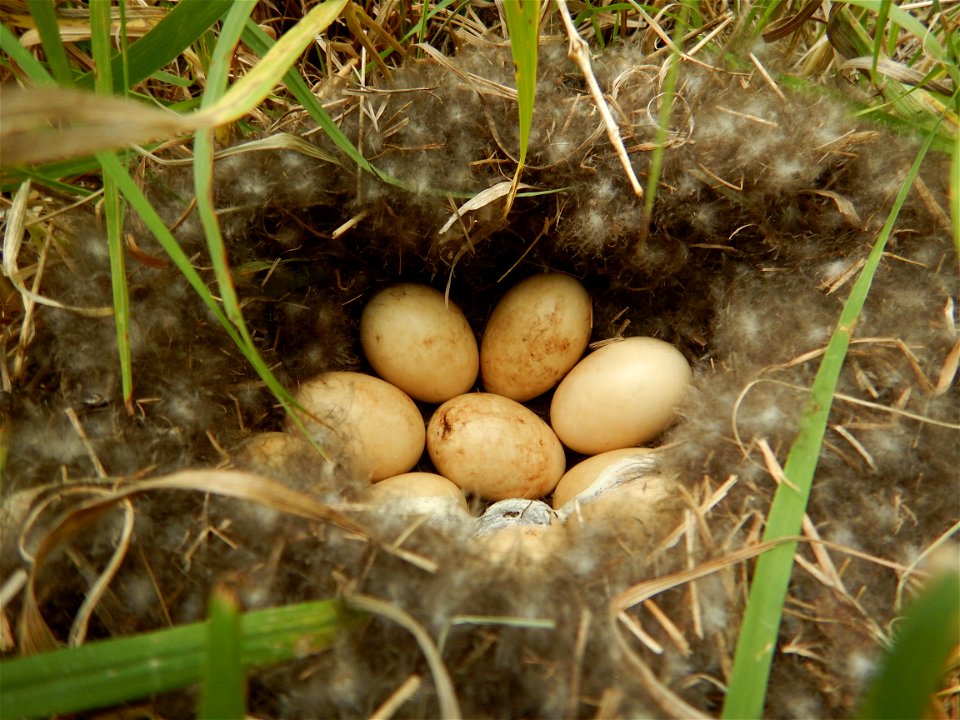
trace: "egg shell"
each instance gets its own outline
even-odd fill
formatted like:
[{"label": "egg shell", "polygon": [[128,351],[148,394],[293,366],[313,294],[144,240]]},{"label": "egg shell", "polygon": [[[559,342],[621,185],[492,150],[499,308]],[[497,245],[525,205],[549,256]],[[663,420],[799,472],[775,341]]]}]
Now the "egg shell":
[{"label": "egg shell", "polygon": [[[468,506],[463,491],[455,484],[446,478],[434,473],[422,472],[410,472],[387,478],[375,483],[365,490],[362,497],[365,501],[389,504],[399,507],[401,512],[447,507],[460,509],[467,514]],[[438,502],[416,502],[423,500]]]},{"label": "egg shell", "polygon": [[453,302],[445,302],[444,295],[431,287],[414,283],[400,283],[378,292],[365,306],[360,320],[360,339],[364,354],[377,374],[418,400],[431,403],[440,403],[472,389],[478,375],[479,359],[476,338],[465,316]]},{"label": "egg shell", "polygon": [[671,344],[651,337],[630,337],[601,347],[581,360],[560,383],[553,396],[550,412],[551,425],[562,442],[574,451],[587,455],[593,455],[616,449],[635,446],[652,440],[674,421],[677,409],[692,378],[690,366],[682,354]]},{"label": "egg shell", "polygon": [[427,426],[427,449],[436,469],[466,491],[487,499],[498,500],[509,498],[538,498],[552,491],[562,475],[565,467],[565,457],[562,445],[547,424],[529,409],[510,399],[489,393],[471,393],[454,398],[441,405],[434,413]]},{"label": "egg shell", "polygon": [[296,400],[312,417],[298,412],[308,431],[321,446],[347,455],[354,469],[375,481],[403,473],[411,469],[422,455],[425,442],[425,431],[423,419],[416,405],[403,391],[381,379],[357,372],[336,371],[322,374],[303,384],[295,396]]},{"label": "egg shell", "polygon": [[481,376],[485,390],[522,402],[536,397],[553,387],[579,360],[587,346],[592,328],[592,306],[589,294],[577,280],[565,274],[551,273],[529,277],[511,288],[497,304],[487,323],[481,342],[480,357]]},{"label": "egg shell", "polygon": [[560,510],[575,498],[583,500],[607,489],[647,476],[657,473],[656,455],[653,450],[645,448],[627,448],[602,453],[583,460],[569,469],[562,477],[554,491],[551,504],[555,510]]},{"label": "egg shell", "polygon": [[502,530],[509,527],[524,526],[541,526],[553,524],[556,519],[556,515],[549,505],[539,500],[514,498],[508,498],[495,503],[489,507],[476,521],[476,534],[481,535]]}]

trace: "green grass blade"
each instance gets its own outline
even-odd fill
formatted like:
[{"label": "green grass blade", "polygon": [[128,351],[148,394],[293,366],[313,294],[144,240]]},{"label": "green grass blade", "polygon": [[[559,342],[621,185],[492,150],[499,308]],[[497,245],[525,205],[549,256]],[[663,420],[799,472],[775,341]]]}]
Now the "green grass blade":
[{"label": "green grass blade", "polygon": [[209,616],[206,657],[204,662],[201,701],[198,716],[201,720],[242,720],[246,715],[244,668],[241,661],[242,649],[241,616],[236,598],[226,587],[218,587],[213,592],[209,605]]},{"label": "green grass blade", "polygon": [[[124,222],[124,206],[115,182],[105,177],[103,182],[104,196],[104,214],[107,230],[107,238],[110,261],[114,315],[121,372],[121,385],[124,405],[129,414],[133,415],[133,391],[132,358],[130,343],[130,308],[128,287],[126,278],[125,252],[122,234]],[[98,155],[98,162],[103,156]]]},{"label": "green grass blade", "polygon": [[517,175],[521,173],[524,166],[529,142],[535,99],[537,77],[540,0],[521,0],[517,2],[506,2],[503,6],[510,37],[511,49],[514,65],[518,99],[519,129],[519,138],[520,142]]},{"label": "green grass blade", "polygon": [[288,73],[298,57],[313,41],[316,35],[328,27],[340,14],[347,0],[328,0],[316,6],[270,48],[258,64],[233,84],[228,91],[213,104],[201,111],[209,125],[222,125],[237,120],[265,99],[283,77]]},{"label": "green grass blade", "polygon": [[[837,328],[831,337],[812,386],[809,399],[784,469],[787,480],[778,486],[768,517],[762,541],[772,541],[782,537],[799,535],[835,390],[853,332],[887,242],[935,134],[930,132],[910,169],[872,250],[841,312]],[[780,545],[758,557],[737,645],[727,693],[722,712],[723,718],[754,718],[762,715],[770,670],[797,546],[794,542]]]},{"label": "green grass blade", "polygon": [[892,646],[882,662],[880,672],[872,682],[865,699],[856,716],[862,720],[897,720],[901,718],[919,718],[934,717],[929,711],[931,696],[941,688],[949,659],[960,634],[960,575],[954,567],[933,578],[908,607],[905,615],[896,631]]},{"label": "green grass blade", "polygon": [[[933,59],[942,62],[948,62],[947,54],[944,48],[937,39],[934,33],[912,14],[892,3],[887,3],[890,21],[908,31],[922,43],[925,49]],[[871,11],[875,11],[879,8],[877,0],[844,0],[845,4],[856,6]]]},{"label": "green grass blade", "polygon": [[[283,78],[284,83],[298,101],[331,140],[360,168],[393,185],[403,186],[401,181],[378,170],[365,158],[324,109],[305,81],[295,69],[289,69]],[[267,54],[275,43],[269,36],[252,21],[248,21],[243,37],[244,43],[260,56]]]},{"label": "green grass blade", "polygon": [[[237,298],[227,255],[214,204],[213,173],[213,130],[201,129],[194,136],[194,177],[198,212],[203,226],[222,304],[227,316],[238,330],[245,344],[255,352],[252,342],[246,330]],[[224,96],[229,77],[232,56],[247,19],[255,6],[251,3],[237,3],[227,14],[212,55],[208,76],[207,88],[201,105],[201,112],[211,109]],[[250,109],[244,107],[241,116]]]},{"label": "green grass blade", "polygon": [[952,157],[950,173],[950,196],[953,200],[951,204],[952,230],[954,243],[958,256],[960,256],[960,137],[955,137],[951,153]]},{"label": "green grass blade", "polygon": [[[122,235],[124,222],[124,207],[116,184],[111,178],[103,178],[104,200],[104,214],[110,263],[115,326],[117,335],[117,346],[121,371],[121,385],[124,404],[129,414],[133,414],[133,394],[132,357],[129,332],[130,324],[130,309],[128,288],[126,277],[125,254]],[[112,89],[112,77],[109,59],[111,50],[111,0],[90,0],[91,41],[95,66],[97,70],[96,89],[99,94],[110,94]]]},{"label": "green grass blade", "polygon": [[59,25],[56,13],[55,4],[47,0],[28,0],[27,4],[40,36],[41,42],[48,65],[58,85],[62,87],[72,87],[74,83],[73,73],[59,31]]},{"label": "green grass blade", "polygon": [[104,176],[112,179],[131,206],[137,213],[177,267],[197,293],[201,300],[211,311],[247,360],[276,397],[288,408],[293,404],[293,397],[276,379],[255,348],[241,337],[203,281],[159,215],[115,156],[109,155],[100,158]]},{"label": "green grass blade", "polygon": [[[111,61],[111,68],[114,81],[114,91],[120,93],[142,81],[174,60],[225,14],[235,3],[231,0],[180,0],[173,8],[152,30],[130,46],[125,59],[123,53],[117,54]],[[76,85],[90,89],[94,84],[93,71],[79,78]]]},{"label": "green grass blade", "polygon": [[[0,718],[35,717],[78,712],[147,697],[154,694],[187,686],[202,679],[208,639],[208,621],[129,637],[90,643],[81,646],[0,662]],[[250,612],[240,617],[240,665],[245,669],[270,665],[300,657],[327,647],[345,618],[338,604],[332,601],[320,601]]]},{"label": "green grass blade", "polygon": [[[872,52],[872,71],[875,75],[877,71],[877,65],[884,49],[884,38],[886,34],[891,0],[881,0],[877,16],[874,33]],[[897,33],[891,31],[891,38]]]},{"label": "green grass blade", "polygon": [[[81,197],[90,195],[94,191],[70,183],[70,179],[76,176],[84,175],[100,168],[96,158],[86,157],[72,159],[42,166],[38,168],[24,167],[3,167],[0,171],[0,192],[13,192],[24,179],[30,178],[35,184],[59,191],[68,196],[74,196]],[[126,153],[120,153],[120,157],[125,157]]]},{"label": "green grass blade", "polygon": [[4,25],[0,24],[0,50],[8,56],[23,72],[36,87],[51,87],[57,85],[56,81],[44,65],[40,62],[24,47],[18,41],[15,35]]}]

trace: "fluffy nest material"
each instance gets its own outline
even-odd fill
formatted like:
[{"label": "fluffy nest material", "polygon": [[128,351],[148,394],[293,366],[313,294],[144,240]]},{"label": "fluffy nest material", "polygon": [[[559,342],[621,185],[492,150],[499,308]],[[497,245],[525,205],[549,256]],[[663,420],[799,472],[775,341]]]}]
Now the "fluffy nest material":
[{"label": "fluffy nest material", "polygon": [[[2,577],[31,569],[35,608],[18,595],[3,611],[5,651],[32,650],[57,642],[118,636],[200,619],[213,584],[229,582],[249,609],[361,593],[407,612],[437,640],[460,710],[467,717],[613,717],[714,715],[722,703],[751,567],[749,547],[757,541],[820,359],[855,277],[884,222],[917,149],[913,140],[852,119],[848,101],[832,94],[775,87],[753,67],[684,63],[652,217],[646,218],[606,137],[596,106],[562,43],[541,50],[536,112],[523,192],[504,220],[502,198],[464,209],[464,200],[510,179],[518,143],[510,50],[497,46],[468,48],[453,57],[408,64],[381,88],[329,87],[324,103],[339,125],[376,167],[402,181],[404,188],[358,170],[305,116],[289,115],[274,130],[301,137],[338,160],[330,163],[292,150],[243,150],[216,161],[216,200],[245,317],[276,376],[290,388],[326,369],[365,369],[356,334],[364,300],[391,281],[413,280],[448,289],[478,331],[507,285],[545,269],[574,274],[594,295],[594,342],[621,335],[650,335],[675,343],[695,368],[695,385],[675,426],[658,441],[660,464],[681,489],[650,517],[581,524],[547,549],[516,545],[491,555],[462,528],[427,523],[356,504],[363,483],[331,447],[325,462],[306,443],[280,459],[243,450],[252,434],[282,429],[283,411],[135,216],[128,223],[135,399],[132,415],[122,407],[113,319],[45,306],[28,307],[6,330],[13,392],[6,397],[7,452],[3,493]],[[765,711],[773,717],[850,717],[924,556],[958,520],[957,267],[946,224],[947,160],[931,153],[900,215],[855,332],[831,414],[804,532],[829,544],[800,544]],[[373,616],[342,631],[331,649],[250,676],[250,712],[257,717],[367,717],[414,675],[423,679],[396,716],[435,717],[444,706],[417,640],[392,620]],[[37,257],[37,291],[73,308],[109,307],[111,283],[104,233],[91,208],[59,214]],[[665,71],[627,43],[593,61],[638,176],[648,176]],[[147,160],[143,167],[144,188],[212,287],[189,173],[181,166]],[[54,519],[93,499],[113,498],[115,504],[30,565]],[[183,691],[152,700],[161,717],[191,712],[195,699]],[[284,493],[291,488],[311,497],[311,512],[292,512]]]}]

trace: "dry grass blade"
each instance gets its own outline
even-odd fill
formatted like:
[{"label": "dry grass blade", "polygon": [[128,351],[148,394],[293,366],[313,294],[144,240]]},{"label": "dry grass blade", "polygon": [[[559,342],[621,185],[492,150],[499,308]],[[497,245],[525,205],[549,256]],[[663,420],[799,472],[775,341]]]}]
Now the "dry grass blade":
[{"label": "dry grass blade", "polygon": [[771,24],[767,30],[762,33],[763,40],[769,43],[789,36],[800,29],[816,12],[820,7],[822,3],[818,0],[808,0],[806,4],[797,12],[793,15]]},{"label": "dry grass blade", "polygon": [[641,680],[655,702],[666,712],[668,717],[680,720],[708,720],[710,716],[700,711],[684,701],[658,678],[644,660],[628,644],[622,633],[614,632],[615,636],[620,647],[624,654],[638,672]]},{"label": "dry grass blade", "polygon": [[593,98],[602,118],[610,141],[630,182],[636,196],[641,198],[645,194],[635,173],[615,120],[612,115],[594,74],[591,69],[589,47],[576,30],[567,7],[565,0],[558,0],[558,5],[569,39],[568,57],[578,65],[587,83]]},{"label": "dry grass blade", "polygon": [[198,125],[196,118],[183,116],[120,97],[97,96],[82,91],[58,88],[54,89],[0,89],[0,155],[5,166],[40,163],[64,158],[88,155],[133,144],[143,144],[192,132]]},{"label": "dry grass blade", "polygon": [[434,678],[440,706],[440,715],[444,718],[458,718],[462,716],[451,678],[444,665],[437,646],[422,625],[406,612],[395,606],[376,598],[360,595],[351,595],[346,598],[347,605],[360,610],[381,616],[395,622],[413,635],[423,651]]},{"label": "dry grass blade", "polygon": [[21,272],[18,267],[17,262],[23,240],[25,225],[27,204],[31,195],[31,182],[26,180],[20,187],[14,197],[13,203],[6,215],[6,225],[3,241],[2,271],[25,300],[35,303],[69,311],[88,317],[110,317],[114,312],[112,307],[86,308],[69,306],[52,299],[40,295],[24,286],[21,280]]},{"label": "dry grass blade", "polygon": [[[876,63],[876,71],[899,82],[909,85],[920,87],[946,95],[952,94],[952,90],[938,81],[928,79],[926,74],[904,64],[885,58],[877,58]],[[874,69],[874,57],[857,57],[845,61],[839,68],[842,70],[854,69],[868,71]]]},{"label": "dry grass blade", "polygon": [[414,674],[410,676],[370,715],[370,720],[387,720],[393,716],[400,707],[414,696],[419,690],[423,682],[418,674]]},{"label": "dry grass blade", "polygon": [[69,634],[68,642],[69,646],[79,646],[84,642],[91,618],[98,603],[118,571],[127,553],[132,538],[135,521],[134,509],[132,503],[128,500],[124,500],[121,504],[123,512],[123,525],[120,537],[109,562],[87,593],[74,621]]},{"label": "dry grass blade", "polygon": [[[459,206],[439,230],[440,236],[448,231],[465,213],[482,208],[508,195],[511,191],[512,185],[511,181],[504,181],[482,191]],[[525,189],[532,186],[521,183],[516,188]]]},{"label": "dry grass blade", "polygon": [[308,496],[266,478],[246,472],[217,470],[190,470],[159,478],[144,481],[83,503],[61,517],[39,542],[35,551],[20,621],[21,648],[28,654],[54,649],[59,643],[41,615],[37,598],[36,580],[46,559],[56,548],[88,527],[106,512],[138,495],[160,490],[182,490],[221,495],[259,503],[276,510],[313,521],[330,522],[350,532],[367,535],[362,527],[342,514]]}]

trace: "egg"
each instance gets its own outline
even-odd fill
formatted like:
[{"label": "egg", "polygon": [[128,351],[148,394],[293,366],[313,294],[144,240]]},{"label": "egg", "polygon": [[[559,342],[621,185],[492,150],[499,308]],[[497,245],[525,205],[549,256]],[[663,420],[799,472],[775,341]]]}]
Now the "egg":
[{"label": "egg", "polygon": [[465,536],[471,534],[475,519],[470,513],[464,494],[455,484],[439,475],[427,472],[410,472],[382,480],[367,487],[360,495],[360,501],[377,510],[382,514],[417,524],[424,523],[447,534]]},{"label": "egg", "polygon": [[554,510],[559,510],[566,506],[573,499],[587,501],[608,490],[634,480],[658,474],[656,456],[653,450],[644,448],[627,448],[607,452],[585,459],[568,470],[562,477],[553,493],[552,504]]},{"label": "egg", "polygon": [[485,390],[522,402],[533,398],[552,388],[578,361],[587,347],[592,327],[592,306],[589,294],[577,280],[565,274],[549,273],[530,277],[511,288],[498,303],[489,319],[481,340],[480,359],[481,376]]},{"label": "egg", "polygon": [[440,403],[471,390],[478,376],[479,360],[476,338],[465,316],[455,304],[446,302],[443,294],[429,286],[413,283],[403,283],[388,287],[375,295],[364,308],[360,323],[360,341],[365,356],[376,373],[414,398],[428,403]]},{"label": "egg", "polygon": [[418,512],[422,510],[428,512],[439,509],[452,510],[459,510],[466,514],[469,510],[463,491],[454,483],[438,474],[426,472],[409,472],[381,480],[365,489],[362,496],[363,501],[385,504],[401,512]]},{"label": "egg", "polygon": [[[381,379],[357,372],[336,371],[322,374],[303,384],[294,397],[306,413],[298,412],[308,430],[321,447],[334,449],[347,456],[353,469],[376,481],[406,472],[416,464],[424,451],[425,431],[423,419],[416,405],[403,391]],[[288,419],[288,428],[293,425]]]},{"label": "egg", "polygon": [[625,547],[653,547],[678,526],[682,519],[683,501],[675,480],[659,474],[651,474],[609,486],[596,492],[587,492],[572,499],[556,513],[564,526],[574,533],[586,531],[613,532],[619,536]]},{"label": "egg", "polygon": [[430,418],[427,428],[427,449],[436,469],[463,489],[486,499],[497,500],[509,498],[538,498],[552,491],[564,472],[565,456],[562,445],[548,425],[529,409],[511,399],[488,393],[471,393],[454,398],[441,405]]},{"label": "egg", "polygon": [[690,366],[682,354],[671,344],[651,337],[632,337],[607,344],[588,355],[575,366],[559,384],[552,399],[550,411],[551,424],[558,437],[567,447],[582,454],[593,455],[616,449],[638,445],[652,440],[674,421],[677,408],[693,378]]}]

